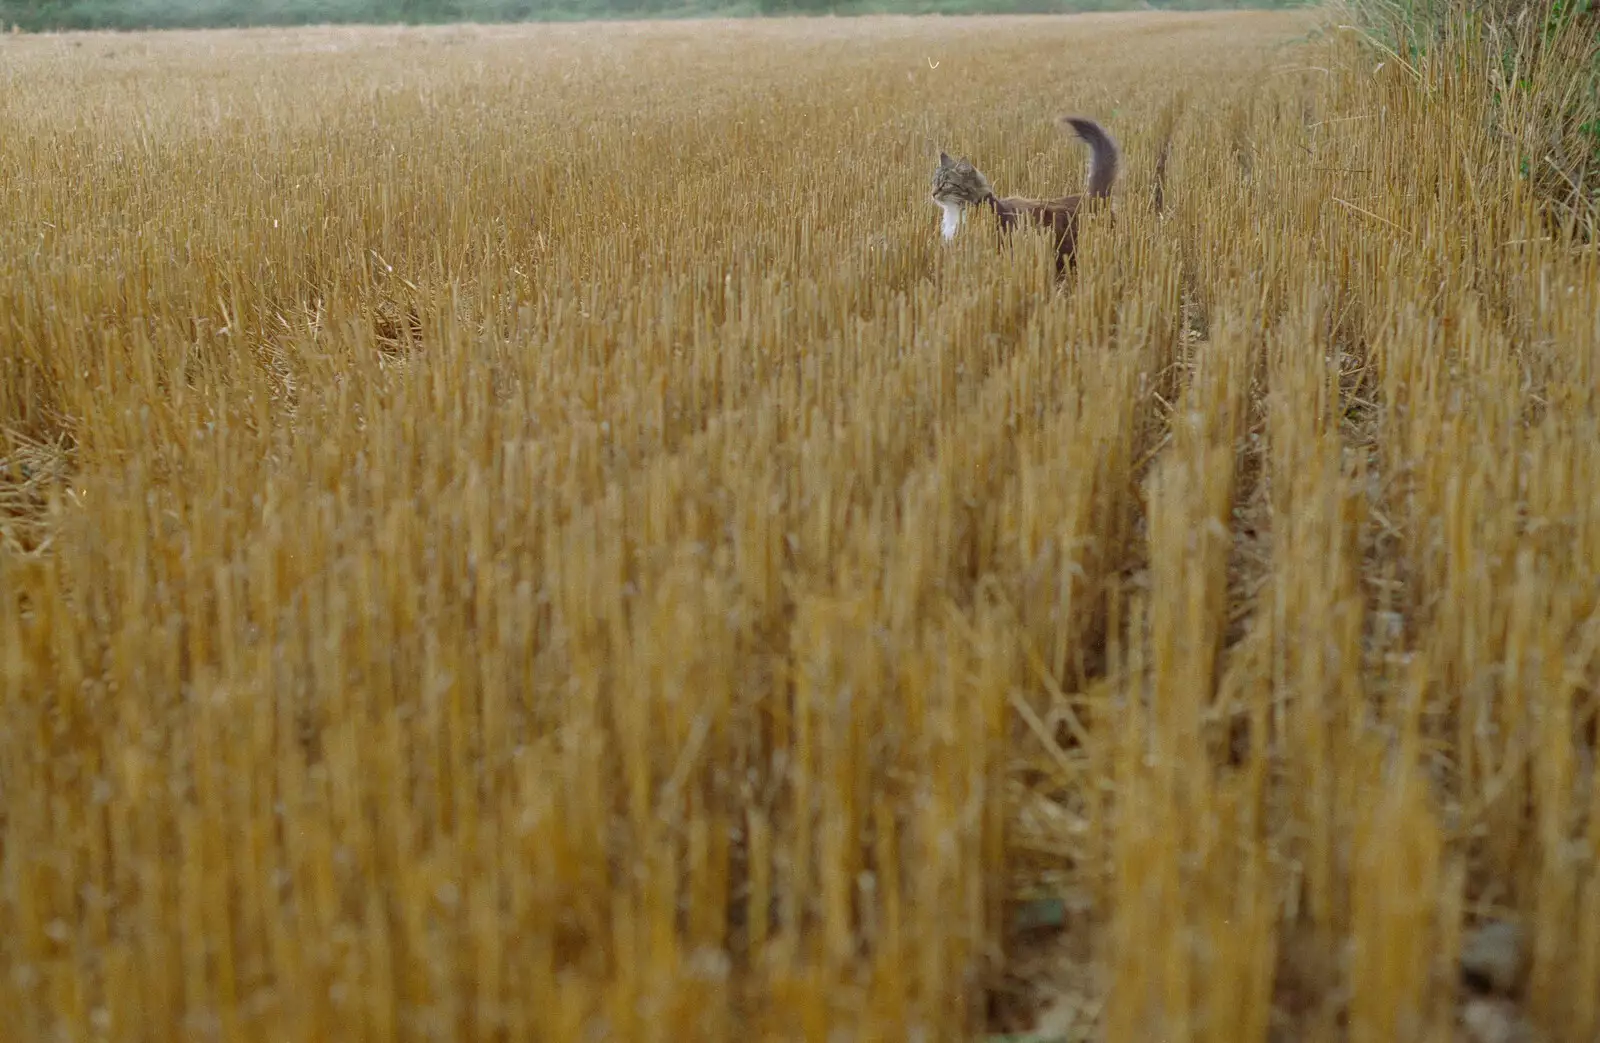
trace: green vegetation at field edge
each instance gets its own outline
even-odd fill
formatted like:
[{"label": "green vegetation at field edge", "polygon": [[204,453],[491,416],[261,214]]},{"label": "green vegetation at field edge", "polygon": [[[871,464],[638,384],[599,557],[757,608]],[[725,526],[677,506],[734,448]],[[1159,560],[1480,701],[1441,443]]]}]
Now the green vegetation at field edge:
[{"label": "green vegetation at field edge", "polygon": [[28,31],[208,28],[318,24],[436,24],[456,22],[496,23],[526,21],[715,16],[752,16],[766,14],[1033,14],[1128,10],[1200,10],[1226,8],[1278,8],[1302,6],[1301,0],[0,0],[0,25]]}]

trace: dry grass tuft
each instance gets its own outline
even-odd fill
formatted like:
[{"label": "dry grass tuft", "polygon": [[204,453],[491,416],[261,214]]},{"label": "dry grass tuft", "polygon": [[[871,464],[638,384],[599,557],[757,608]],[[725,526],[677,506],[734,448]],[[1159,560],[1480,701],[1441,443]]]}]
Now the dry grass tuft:
[{"label": "dry grass tuft", "polygon": [[[14,37],[0,52],[0,998],[8,1040],[942,1040],[1034,1029],[1065,1040],[1424,1040],[1532,1038],[1591,1043],[1600,1031],[1600,661],[1600,254],[1550,231],[1488,115],[1488,77],[1466,63],[1373,71],[1338,37],[1291,43],[1302,17],[1240,13]],[[1115,221],[1091,220],[1076,281],[1058,293],[1040,236],[999,252],[985,227],[944,246],[926,192],[929,140],[974,156],[1003,191],[1058,192],[1081,181],[1083,156],[1051,123],[1060,110],[1100,115],[1127,150]],[[1474,948],[1481,922],[1520,923],[1515,986]]]},{"label": "dry grass tuft", "polygon": [[71,474],[73,451],[71,437],[59,429],[50,440],[35,439],[19,432],[0,432],[0,444],[7,449],[0,457],[0,541],[9,553],[23,556],[48,550],[50,542],[47,514],[52,493],[59,493]]}]

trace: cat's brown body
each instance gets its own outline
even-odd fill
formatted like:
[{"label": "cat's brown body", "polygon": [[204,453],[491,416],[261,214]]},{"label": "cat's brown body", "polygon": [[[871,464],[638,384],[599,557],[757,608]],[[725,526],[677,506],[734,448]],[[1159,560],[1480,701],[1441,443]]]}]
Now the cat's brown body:
[{"label": "cat's brown body", "polygon": [[944,236],[952,239],[969,207],[987,206],[995,211],[1002,229],[1008,232],[1020,223],[1048,229],[1053,239],[1058,277],[1076,265],[1079,214],[1090,201],[1109,197],[1120,159],[1117,145],[1097,122],[1083,117],[1062,117],[1060,122],[1074,130],[1092,149],[1091,167],[1086,192],[1050,199],[1040,199],[1016,196],[1000,197],[993,192],[986,178],[966,159],[954,160],[941,151],[939,168],[933,176],[932,199],[945,211]]}]

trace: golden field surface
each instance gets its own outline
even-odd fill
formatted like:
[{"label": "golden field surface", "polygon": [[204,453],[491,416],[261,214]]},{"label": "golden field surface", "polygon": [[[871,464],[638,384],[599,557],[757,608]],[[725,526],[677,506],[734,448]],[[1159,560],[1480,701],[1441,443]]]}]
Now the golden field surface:
[{"label": "golden field surface", "polygon": [[[0,1035],[8,1041],[968,1040],[1035,1029],[1039,1040],[1486,1040],[1496,1024],[1576,1043],[1600,1036],[1600,659],[1600,257],[1550,230],[1489,127],[1481,69],[1374,60],[1306,15],[1238,13],[269,31],[0,37]],[[1078,273],[1058,290],[1040,235],[999,250],[991,218],[944,244],[927,190],[938,148],[973,158],[1001,193],[1056,194],[1082,185],[1086,150],[1052,123],[1067,111],[1100,118],[1125,149],[1111,211],[1089,214]],[[1513,1010],[1464,995],[1456,955],[1482,921],[1522,924],[1529,968]],[[1160,213],[1155,168],[1171,133]]]}]

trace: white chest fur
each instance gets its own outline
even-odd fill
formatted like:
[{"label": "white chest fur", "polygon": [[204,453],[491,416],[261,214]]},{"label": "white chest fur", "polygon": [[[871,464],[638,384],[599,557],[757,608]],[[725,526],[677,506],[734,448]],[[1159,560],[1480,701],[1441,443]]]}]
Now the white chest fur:
[{"label": "white chest fur", "polygon": [[962,209],[959,204],[948,202],[937,203],[943,212],[941,228],[942,235],[945,240],[953,239],[959,230],[962,219]]}]

